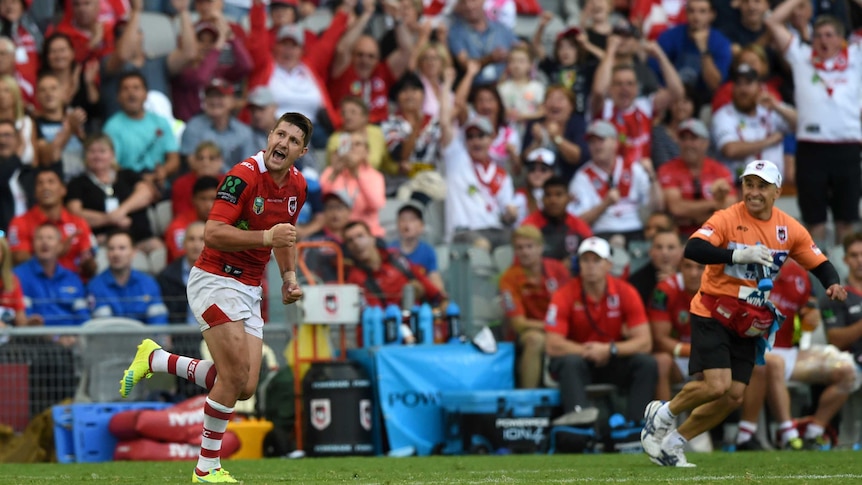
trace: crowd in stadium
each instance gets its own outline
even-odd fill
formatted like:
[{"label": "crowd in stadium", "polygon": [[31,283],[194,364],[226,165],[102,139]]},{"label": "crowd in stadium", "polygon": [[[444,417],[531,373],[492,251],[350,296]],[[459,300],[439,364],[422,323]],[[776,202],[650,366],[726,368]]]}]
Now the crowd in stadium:
[{"label": "crowd in stadium", "polygon": [[[739,201],[739,176],[748,162],[765,159],[779,166],[785,193],[796,190],[802,220],[823,249],[839,248],[850,301],[819,306],[808,274],[795,264],[782,267],[772,300],[807,332],[823,322],[831,348],[794,349],[794,325],[786,325],[766,366],[759,367],[742,409],[738,446],[754,448],[758,415],[765,399],[779,422],[779,445],[792,449],[824,447],[824,433],[859,382],[862,327],[858,314],[862,288],[862,235],[854,232],[862,189],[862,0],[346,0],[330,2],[307,0],[0,0],[0,326],[76,325],[100,316],[128,316],[152,325],[196,324],[183,296],[188,273],[204,246],[204,223],[228,168],[266,147],[266,136],[281,112],[299,111],[314,123],[308,154],[297,162],[310,187],[297,225],[299,240],[340,243],[349,261],[344,280],[363,286],[368,304],[400,303],[404,285],[414,286],[416,299],[437,305],[466,296],[448,294],[435,247],[463,243],[491,255],[508,246],[515,256],[497,270],[505,322],[501,337],[518,343],[517,379],[520,387],[539,387],[558,379],[569,418],[577,420],[589,405],[585,384],[613,381],[631,395],[626,418],[639,422],[648,400],[669,398],[674,385],[686,378],[688,302],[699,288],[703,266],[682,257],[686,239],[715,212]],[[556,290],[572,277],[606,281],[606,298],[594,300],[583,292],[565,297],[582,303],[576,329],[545,331],[560,315],[545,315]],[[806,430],[800,434],[792,420],[785,379],[826,386]],[[336,281],[332,255],[316,250],[307,261],[319,281]],[[571,359],[565,339],[585,344],[577,359]],[[61,337],[58,345],[75,346],[74,337]]]}]

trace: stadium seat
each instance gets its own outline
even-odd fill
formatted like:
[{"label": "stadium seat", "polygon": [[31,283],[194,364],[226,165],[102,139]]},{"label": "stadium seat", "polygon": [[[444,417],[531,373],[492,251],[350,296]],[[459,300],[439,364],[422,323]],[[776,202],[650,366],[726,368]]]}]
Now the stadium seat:
[{"label": "stadium seat", "polygon": [[140,17],[140,27],[142,32],[144,32],[144,49],[149,57],[159,57],[167,55],[177,47],[177,29],[176,31],[170,17],[164,14],[153,12],[141,12]]},{"label": "stadium seat", "polygon": [[173,212],[171,200],[163,200],[150,207],[148,210],[148,216],[150,220],[151,228],[155,236],[159,237],[163,236],[167,228],[173,219]]},{"label": "stadium seat", "polygon": [[389,242],[398,238],[397,225],[397,213],[403,202],[397,199],[392,198],[388,198],[384,207],[379,212],[379,221],[386,234],[385,239]]},{"label": "stadium seat", "polygon": [[[86,332],[81,335],[79,342],[81,350],[83,372],[75,398],[76,401],[109,402],[120,400],[117,384],[122,372],[128,365],[134,355],[136,343],[146,334],[147,325],[134,319],[118,317],[106,317],[89,320],[81,326]],[[144,386],[136,386],[128,400],[138,400],[144,396]],[[140,335],[131,334],[103,333],[99,329],[112,330],[141,330]]]},{"label": "stadium seat", "polygon": [[449,268],[450,258],[449,250],[449,246],[445,244],[441,244],[434,247],[437,258],[438,268],[445,281],[445,275]]},{"label": "stadium seat", "polygon": [[310,15],[301,21],[301,24],[308,29],[318,33],[320,33],[327,28],[331,24],[333,16],[332,12],[329,8],[321,7],[323,8],[318,8]]},{"label": "stadium seat", "polygon": [[95,258],[97,266],[96,272],[97,274],[107,269],[108,268],[107,249],[103,246],[100,245],[95,248]]},{"label": "stadium seat", "polygon": [[158,248],[151,252],[148,256],[149,261],[150,271],[153,275],[160,273],[165,267],[167,263],[167,252],[166,248],[162,247],[163,248]]},{"label": "stadium seat", "polygon": [[148,273],[152,273],[150,261],[146,253],[140,251],[136,251],[133,257],[132,262],[132,268],[136,270]]},{"label": "stadium seat", "polygon": [[494,262],[499,272],[505,272],[513,264],[514,258],[514,250],[512,246],[507,244],[495,248],[492,255]]},{"label": "stadium seat", "polygon": [[475,276],[481,278],[490,278],[496,276],[497,272],[497,268],[489,252],[483,249],[475,247],[471,247],[468,249],[470,269]]},{"label": "stadium seat", "polygon": [[426,206],[424,217],[425,227],[425,238],[428,243],[435,246],[443,242],[443,235],[445,228],[445,210],[444,201],[432,201]]}]

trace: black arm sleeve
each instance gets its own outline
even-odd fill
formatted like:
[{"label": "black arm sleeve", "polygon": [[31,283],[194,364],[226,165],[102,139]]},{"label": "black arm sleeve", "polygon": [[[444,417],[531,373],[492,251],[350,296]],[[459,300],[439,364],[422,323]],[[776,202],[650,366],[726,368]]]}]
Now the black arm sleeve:
[{"label": "black arm sleeve", "polygon": [[811,272],[820,282],[824,288],[828,288],[834,284],[840,284],[840,278],[836,270],[830,261],[827,260],[816,267]]},{"label": "black arm sleeve", "polygon": [[733,250],[719,248],[714,246],[706,240],[698,238],[690,238],[685,246],[684,257],[695,261],[702,264],[733,264],[732,259]]}]

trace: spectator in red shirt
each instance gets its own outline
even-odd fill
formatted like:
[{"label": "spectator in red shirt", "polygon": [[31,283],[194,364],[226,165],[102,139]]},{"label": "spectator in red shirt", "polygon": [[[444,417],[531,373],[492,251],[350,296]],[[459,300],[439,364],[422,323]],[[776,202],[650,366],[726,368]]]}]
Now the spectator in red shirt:
[{"label": "spectator in red shirt", "polygon": [[0,5],[0,18],[9,24],[9,35],[16,47],[15,55],[16,71],[19,77],[19,85],[23,79],[31,86],[35,85],[39,62],[39,49],[43,34],[31,19],[21,22],[32,0],[4,0]]},{"label": "spectator in red shirt", "polygon": [[348,96],[356,96],[361,98],[369,108],[369,119],[371,123],[380,123],[387,119],[389,112],[388,93],[395,80],[399,79],[405,71],[411,56],[411,45],[412,38],[400,16],[396,18],[398,41],[398,48],[385,59],[381,61],[379,45],[373,36],[362,35],[374,12],[375,0],[363,0],[363,12],[353,22],[339,41],[331,67],[332,82],[330,86],[330,93],[335,104],[340,105],[341,100]]},{"label": "spectator in red shirt", "polygon": [[[345,0],[337,10],[329,26],[312,49],[305,45],[305,33],[297,25],[283,25],[277,32],[275,45],[271,46],[268,35],[249,35],[247,46],[255,64],[248,83],[249,90],[262,86],[268,86],[274,95],[277,112],[294,111],[304,114],[314,123],[311,144],[313,148],[324,148],[329,134],[340,126],[340,116],[330,97],[327,85],[330,65],[338,40],[344,31],[355,0]],[[251,17],[251,32],[262,32],[266,31],[265,16]]]},{"label": "spectator in red shirt", "polygon": [[625,416],[628,421],[641,422],[642,409],[655,393],[657,378],[657,366],[655,358],[650,354],[652,343],[646,312],[635,289],[625,282],[610,276],[610,246],[606,240],[593,237],[583,241],[578,249],[580,274],[554,293],[545,320],[546,340],[546,352],[551,358],[548,371],[559,381],[564,415],[553,424],[563,425],[596,418],[598,414],[594,407],[589,412],[586,386],[593,383],[613,383],[628,390],[628,403]]},{"label": "spectator in red shirt", "polygon": [[434,305],[441,303],[445,296],[423,273],[422,269],[412,264],[396,250],[388,250],[373,237],[367,225],[361,221],[352,221],[345,226],[343,233],[346,255],[353,262],[347,269],[346,282],[358,285],[364,289],[365,304],[369,306],[385,306],[391,304],[400,305],[403,288],[408,284],[414,287],[417,302],[428,302]]},{"label": "spectator in red shirt", "polygon": [[193,187],[191,200],[193,207],[173,219],[166,229],[164,236],[167,249],[167,259],[169,263],[184,254],[184,240],[187,227],[195,221],[205,222],[214,202],[219,184],[219,179],[209,176],[202,176],[197,179]]},{"label": "spectator in red shirt", "polygon": [[669,161],[660,167],[657,175],[663,191],[667,208],[674,217],[682,235],[687,238],[717,210],[726,208],[736,202],[735,180],[729,170],[719,162],[706,156],[710,141],[710,132],[701,121],[692,118],[680,124],[678,130],[680,149],[680,157]]},{"label": "spectator in red shirt", "polygon": [[52,224],[58,228],[63,238],[63,246],[59,261],[60,265],[83,276],[91,276],[95,271],[95,261],[93,257],[93,244],[94,238],[88,223],[84,219],[69,212],[63,205],[63,200],[66,194],[66,188],[57,172],[45,169],[36,174],[35,186],[36,205],[24,214],[15,218],[10,222],[9,239],[13,262],[17,265],[23,263],[31,258],[33,251],[32,247],[34,231],[43,224]]},{"label": "spectator in red shirt", "polygon": [[224,161],[222,151],[214,141],[207,140],[200,143],[196,148],[192,156],[188,158],[190,171],[176,179],[172,185],[172,211],[174,218],[195,208],[188,195],[193,192],[193,187],[199,177],[209,176],[219,179],[223,176]]},{"label": "spectator in red shirt", "polygon": [[523,226],[513,231],[512,242],[515,253],[515,262],[503,273],[499,284],[508,323],[506,330],[506,341],[517,341],[520,352],[516,366],[519,388],[537,388],[541,386],[542,365],[545,346],[545,327],[544,320],[552,295],[558,288],[567,283],[570,277],[568,269],[557,260],[542,257],[543,239],[542,234],[537,228],[530,226]]},{"label": "spectator in red shirt", "polygon": [[100,60],[114,50],[114,35],[113,28],[116,20],[100,20],[100,0],[68,0],[66,14],[58,24],[48,29],[47,35],[57,32],[64,33],[71,39],[75,53],[75,59],[80,65],[91,59]]},{"label": "spectator in red shirt", "polygon": [[521,226],[535,226],[540,230],[544,241],[544,257],[568,262],[577,257],[577,249],[582,241],[592,236],[592,231],[587,223],[567,211],[567,206],[571,199],[568,189],[568,185],[562,178],[552,177],[546,181],[543,187],[542,202],[542,209],[537,210],[525,218]]}]

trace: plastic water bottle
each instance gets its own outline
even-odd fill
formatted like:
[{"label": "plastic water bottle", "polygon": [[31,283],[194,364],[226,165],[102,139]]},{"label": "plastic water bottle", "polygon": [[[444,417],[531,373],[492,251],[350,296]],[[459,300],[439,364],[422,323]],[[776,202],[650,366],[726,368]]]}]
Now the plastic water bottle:
[{"label": "plastic water bottle", "polygon": [[383,329],[384,339],[383,343],[387,345],[400,343],[400,330],[402,314],[400,309],[397,305],[391,304],[386,307],[383,320]]},{"label": "plastic water bottle", "polygon": [[404,312],[408,317],[407,322],[413,334],[416,336],[417,342],[421,342],[421,335],[419,321],[419,315],[420,305],[414,305],[410,308],[409,312]]},{"label": "plastic water bottle", "polygon": [[434,324],[433,311],[429,303],[423,303],[418,310],[418,335],[417,333],[419,343],[426,344],[434,344]]},{"label": "plastic water bottle", "polygon": [[362,312],[361,318],[363,347],[367,348],[373,346],[373,307],[365,307]]},{"label": "plastic water bottle", "polygon": [[446,310],[446,316],[449,333],[449,341],[459,341],[462,334],[460,319],[461,315],[459,306],[454,301],[450,301]]},{"label": "plastic water bottle", "polygon": [[[771,291],[773,288],[773,281],[768,277],[769,273],[769,268],[765,265],[755,264],[755,271],[757,282],[757,286],[758,290],[762,292]],[[758,246],[762,243],[758,242],[757,244]]]}]

